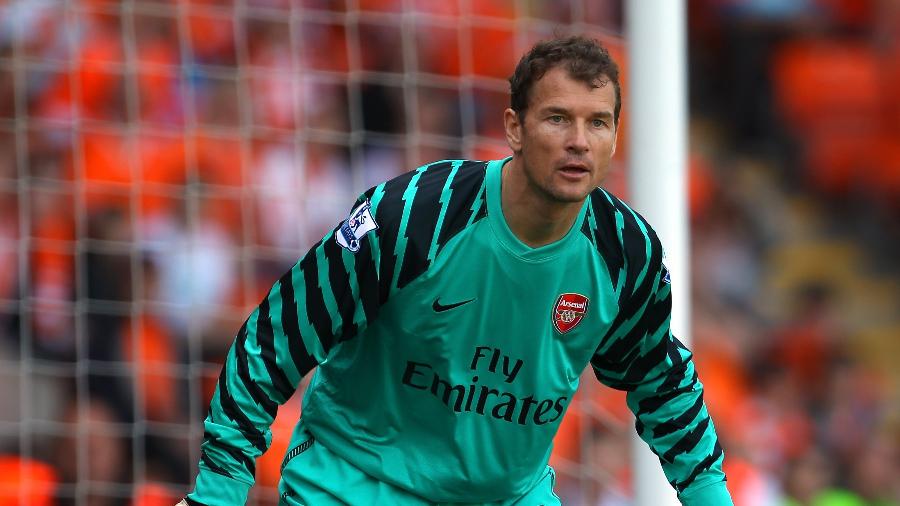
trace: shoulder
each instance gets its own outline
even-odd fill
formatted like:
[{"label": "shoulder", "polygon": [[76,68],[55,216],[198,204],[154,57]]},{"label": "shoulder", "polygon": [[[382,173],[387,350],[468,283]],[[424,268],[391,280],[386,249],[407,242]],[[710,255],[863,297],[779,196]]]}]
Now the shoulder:
[{"label": "shoulder", "polygon": [[361,205],[368,201],[377,224],[376,232],[378,249],[395,261],[382,262],[382,274],[390,278],[392,288],[402,288],[427,270],[442,247],[454,236],[487,214],[484,200],[484,185],[487,162],[464,160],[443,160],[422,166],[372,188],[361,197]]},{"label": "shoulder", "polygon": [[[655,231],[646,219],[622,200],[607,190],[598,187],[589,195],[591,213],[597,222],[598,227],[607,232],[614,231],[619,242],[624,246],[630,247],[648,245],[654,248],[662,248],[661,244]],[[593,241],[593,237],[589,236]]]},{"label": "shoulder", "polygon": [[622,200],[603,188],[596,188],[588,197],[590,202],[587,217],[581,230],[593,244],[606,263],[614,282],[619,275],[626,274],[625,284],[632,284],[648,270],[658,270],[662,262],[663,247],[654,229],[646,219]]}]

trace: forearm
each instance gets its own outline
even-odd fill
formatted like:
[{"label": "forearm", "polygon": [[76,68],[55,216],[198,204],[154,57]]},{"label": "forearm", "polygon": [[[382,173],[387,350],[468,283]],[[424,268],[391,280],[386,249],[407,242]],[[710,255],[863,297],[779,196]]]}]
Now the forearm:
[{"label": "forearm", "polygon": [[247,368],[238,364],[236,348],[246,345],[239,336],[229,353],[224,366],[204,424],[204,439],[201,446],[201,455],[195,488],[187,498],[208,506],[231,504],[244,504],[247,494],[255,480],[255,460],[269,447],[271,436],[268,428],[274,416],[277,403],[268,399],[255,400],[249,391],[254,391],[259,396],[259,385],[245,386],[237,370]]},{"label": "forearm", "polygon": [[689,490],[679,495],[679,499],[684,506],[706,506],[710,505],[717,506],[728,506],[733,505],[732,499],[724,481],[716,481],[703,486],[697,485],[691,486]]},{"label": "forearm", "polygon": [[355,239],[360,240],[368,232],[378,229],[370,212],[367,198],[364,194],[357,202],[349,218],[310,249],[307,254],[276,282],[267,296],[245,322],[227,356],[207,417],[196,486],[186,500],[209,506],[243,504],[254,481],[256,460],[269,446],[271,438],[269,427],[277,413],[277,408],[291,397],[301,378],[327,357],[329,350],[340,341],[354,338],[377,315],[379,303],[378,253],[370,246],[376,239],[361,240],[352,251],[335,238],[350,223],[369,223],[367,227],[357,226]]},{"label": "forearm", "polygon": [[290,283],[291,271],[274,285],[268,295],[242,326],[227,356],[207,415],[196,486],[187,499],[209,506],[243,504],[255,478],[255,461],[269,446],[271,439],[269,428],[277,413],[277,408],[292,395],[301,377],[311,370],[315,361],[305,348],[296,328],[296,306],[284,284]]},{"label": "forearm", "polygon": [[703,387],[698,378],[686,348],[675,346],[681,361],[676,363],[664,374],[651,381],[640,385],[627,395],[628,406],[635,414],[638,434],[659,458],[668,480],[676,490],[683,504],[730,505],[731,501],[725,486],[725,476],[722,470],[723,453],[713,424],[703,400]]},{"label": "forearm", "polygon": [[[670,323],[672,306],[670,277],[662,261],[662,246],[653,233],[645,234],[647,256],[643,257],[646,270],[637,270],[640,261],[632,264],[631,274],[635,278],[634,288],[627,290],[618,314],[591,360],[596,377],[607,386],[626,391],[628,407],[635,414],[637,432],[659,458],[666,476],[684,504],[731,505],[731,500],[724,484],[725,476],[722,470],[723,452],[703,400],[703,387],[694,368],[691,352],[672,335]],[[641,250],[636,239],[632,252]],[[635,259],[642,259],[640,255],[632,253]]]}]

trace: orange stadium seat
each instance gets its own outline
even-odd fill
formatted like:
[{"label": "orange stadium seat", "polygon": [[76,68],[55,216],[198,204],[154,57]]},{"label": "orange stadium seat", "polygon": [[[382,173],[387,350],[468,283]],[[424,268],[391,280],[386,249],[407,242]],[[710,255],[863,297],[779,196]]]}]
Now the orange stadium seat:
[{"label": "orange stadium seat", "polygon": [[[892,194],[897,170],[895,150],[896,136],[891,134],[890,102],[894,94],[888,93],[891,65],[886,65],[874,48],[864,42],[832,40],[798,40],[784,44],[775,56],[772,68],[773,86],[777,103],[785,119],[802,144],[806,169],[811,182],[819,189],[828,193],[837,194],[860,189],[870,192]],[[883,140],[893,135],[894,140]]]},{"label": "orange stadium seat", "polygon": [[861,29],[867,29],[872,26],[873,17],[875,16],[875,0],[816,0],[820,7],[828,11],[831,16],[845,27]]},{"label": "orange stadium seat", "polygon": [[855,189],[890,200],[900,196],[900,144],[897,136],[888,131],[876,132],[826,132],[811,132],[806,140],[805,159],[811,182],[820,189],[832,194],[845,193]]},{"label": "orange stadium seat", "polygon": [[[178,115],[173,113],[181,103],[175,94],[178,88],[178,72],[174,66],[178,64],[178,56],[175,49],[169,41],[163,40],[154,40],[141,43],[138,49],[136,73],[140,103],[141,120],[148,121],[160,120],[164,118],[171,122],[179,121]],[[167,114],[173,117],[167,119]]]},{"label": "orange stadium seat", "polygon": [[804,158],[809,179],[817,188],[831,194],[842,194],[857,188],[862,188],[867,177],[865,171],[872,166],[871,159],[877,141],[871,133],[846,131],[843,136],[839,132],[827,131],[818,132],[812,131],[806,134]]},{"label": "orange stadium seat", "polygon": [[[74,104],[81,115],[87,118],[100,118],[104,116],[103,111],[110,103],[109,97],[114,94],[116,87],[121,83],[121,71],[114,67],[123,63],[123,52],[121,46],[121,38],[116,34],[101,30],[87,31],[91,36],[83,41],[77,59],[73,60],[72,73],[60,73],[42,99],[40,114],[54,116],[54,111],[67,110],[70,105]],[[77,89],[73,89],[73,83],[77,83]]]},{"label": "orange stadium seat", "polygon": [[257,460],[257,483],[265,487],[276,488],[281,477],[281,464],[284,456],[287,452],[294,427],[301,414],[301,405],[302,392],[297,392],[286,404],[279,408],[276,418],[270,428],[272,433],[272,441],[269,450]]},{"label": "orange stadium seat", "polygon": [[878,138],[873,156],[874,162],[871,185],[889,202],[893,203],[895,207],[900,207],[900,139],[900,132],[888,132]]},{"label": "orange stadium seat", "polygon": [[846,127],[846,121],[865,122],[878,117],[883,101],[881,73],[876,53],[869,45],[859,42],[833,40],[801,39],[788,42],[780,47],[773,59],[772,72],[773,86],[777,103],[790,125],[799,131],[825,124],[843,123]]},{"label": "orange stadium seat", "polygon": [[137,485],[134,492],[132,506],[170,506],[178,502],[182,497],[180,494],[163,485],[151,482]]},{"label": "orange stadium seat", "polygon": [[178,408],[173,399],[177,398],[175,374],[166,371],[167,367],[177,364],[177,352],[165,325],[152,316],[146,314],[137,317],[137,335],[133,331],[133,325],[130,320],[125,323],[122,335],[122,348],[125,359],[136,367],[136,390],[142,393],[146,416],[148,420],[175,422]]},{"label": "orange stadium seat", "polygon": [[31,506],[51,506],[54,502],[54,495],[58,480],[57,473],[53,467],[45,463],[16,456],[0,456],[0,505],[10,505],[27,504]]}]

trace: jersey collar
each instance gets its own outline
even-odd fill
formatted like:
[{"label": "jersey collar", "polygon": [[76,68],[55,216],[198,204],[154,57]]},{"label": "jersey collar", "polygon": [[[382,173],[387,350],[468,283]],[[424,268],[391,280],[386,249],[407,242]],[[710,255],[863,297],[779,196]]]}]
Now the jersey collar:
[{"label": "jersey collar", "polygon": [[577,238],[589,203],[586,199],[570,230],[559,240],[549,244],[534,248],[520,241],[511,230],[502,212],[501,199],[501,172],[504,165],[510,161],[512,157],[488,162],[486,170],[486,198],[488,209],[488,220],[498,241],[510,252],[514,255],[528,261],[544,261],[559,255]]}]

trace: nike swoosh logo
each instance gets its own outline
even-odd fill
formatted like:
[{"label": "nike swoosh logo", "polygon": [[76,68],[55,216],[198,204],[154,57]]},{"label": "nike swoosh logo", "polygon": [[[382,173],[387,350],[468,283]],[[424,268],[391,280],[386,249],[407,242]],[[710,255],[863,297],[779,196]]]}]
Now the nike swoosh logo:
[{"label": "nike swoosh logo", "polygon": [[456,308],[463,305],[471,302],[475,300],[475,298],[463,301],[447,305],[443,305],[439,303],[439,299],[435,299],[433,303],[432,307],[435,312],[441,312]]}]

